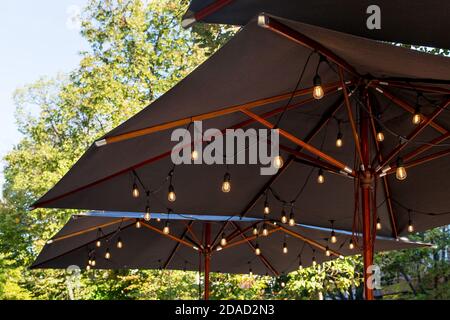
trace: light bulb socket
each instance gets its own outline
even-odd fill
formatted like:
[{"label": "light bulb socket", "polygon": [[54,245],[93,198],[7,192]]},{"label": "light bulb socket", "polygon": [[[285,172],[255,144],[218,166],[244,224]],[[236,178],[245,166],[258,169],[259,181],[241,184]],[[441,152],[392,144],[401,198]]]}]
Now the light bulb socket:
[{"label": "light bulb socket", "polygon": [[320,76],[317,74],[316,74],[313,79],[313,85],[316,86],[320,86],[322,85],[322,81]]}]

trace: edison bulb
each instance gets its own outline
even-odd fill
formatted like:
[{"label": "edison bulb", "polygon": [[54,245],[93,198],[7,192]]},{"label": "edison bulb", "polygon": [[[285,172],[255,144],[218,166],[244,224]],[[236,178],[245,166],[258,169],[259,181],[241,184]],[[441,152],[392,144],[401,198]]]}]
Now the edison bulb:
[{"label": "edison bulb", "polygon": [[261,253],[261,248],[260,250],[259,245],[256,245],[255,250],[255,254],[259,256]]},{"label": "edison bulb", "polygon": [[266,202],[264,206],[264,214],[266,215],[270,214],[270,208],[268,203]]},{"label": "edison bulb", "polygon": [[86,268],[87,271],[90,271],[91,270],[91,266],[89,265],[87,265]]},{"label": "edison bulb", "polygon": [[286,254],[288,253],[288,248],[286,243],[284,243],[283,248],[283,253]]},{"label": "edison bulb", "polygon": [[257,227],[254,227],[253,230],[253,235],[256,235],[254,236],[258,235],[258,231]]},{"label": "edison bulb", "polygon": [[140,195],[139,189],[138,188],[136,184],[134,184],[133,187],[132,191],[132,195],[134,198],[138,198]]},{"label": "edison bulb", "polygon": [[96,247],[99,248],[101,247],[101,242],[102,241],[98,240],[96,242]]},{"label": "edison bulb", "polygon": [[317,182],[320,184],[323,184],[325,182],[325,178],[323,174],[323,172],[324,171],[320,170],[317,178]]},{"label": "edison bulb", "polygon": [[349,249],[352,250],[354,249],[354,245],[353,240],[350,240],[349,245]]},{"label": "edison bulb", "polygon": [[287,217],[284,211],[282,213],[281,222],[284,224],[286,224],[288,221]]},{"label": "edison bulb", "polygon": [[281,155],[279,155],[274,158],[273,164],[276,169],[281,169],[283,167],[284,163],[284,161]]},{"label": "edison bulb", "polygon": [[378,217],[376,227],[377,230],[381,230],[382,228],[382,227],[381,221]]},{"label": "edison bulb", "polygon": [[151,216],[150,209],[147,205],[146,210],[144,216],[144,220],[147,221],[147,222],[151,220]]},{"label": "edison bulb", "polygon": [[170,186],[169,188],[168,197],[168,201],[171,202],[175,202],[176,200],[176,196],[175,191],[173,186]]},{"label": "edison bulb", "polygon": [[291,215],[289,219],[289,223],[288,221],[289,226],[293,227],[294,225],[295,227],[295,220],[293,215]]},{"label": "edison bulb", "polygon": [[170,229],[169,224],[167,221],[163,229],[163,233],[167,235],[168,234],[170,233]]},{"label": "edison bulb", "polygon": [[334,244],[337,242],[337,238],[334,231],[332,231],[331,235],[330,242]]},{"label": "edison bulb", "polygon": [[380,132],[377,132],[376,137],[377,141],[379,142],[383,142],[385,138],[384,133],[382,131],[378,131]]},{"label": "edison bulb", "polygon": [[222,185],[222,191],[225,193],[229,193],[231,190],[231,183],[228,181],[224,181]]},{"label": "edison bulb", "polygon": [[199,158],[199,154],[197,150],[194,149],[191,154],[191,158],[194,162],[195,161]]},{"label": "edison bulb", "polygon": [[396,172],[396,178],[401,181],[406,179],[407,178],[407,174],[406,170],[404,166],[399,166],[401,167],[397,167]]},{"label": "edison bulb", "polygon": [[94,258],[91,262],[91,266],[94,267],[96,266],[96,261]]},{"label": "edison bulb", "polygon": [[138,229],[142,228],[140,227],[142,226],[140,221],[138,220],[136,223],[136,228]]},{"label": "edison bulb", "polygon": [[324,90],[322,86],[322,82],[320,76],[318,75],[316,75],[313,80],[314,84],[313,93],[313,97],[318,100],[322,99],[324,96]]},{"label": "edison bulb", "polygon": [[421,123],[422,121],[422,116],[419,110],[416,110],[412,118],[412,123],[415,125],[417,125]]},{"label": "edison bulb", "polygon": [[264,226],[263,231],[262,232],[263,236],[268,236],[269,234],[267,226]]},{"label": "edison bulb", "polygon": [[222,237],[220,243],[222,247],[225,247],[227,244],[227,240],[225,234],[222,234]]},{"label": "edison bulb", "polygon": [[412,233],[413,231],[414,233],[414,227],[411,220],[410,220],[408,224],[408,232]]},{"label": "edison bulb", "polygon": [[336,143],[336,147],[341,148],[343,145],[343,136],[340,132],[337,137]]},{"label": "edison bulb", "polygon": [[123,247],[123,243],[121,239],[122,238],[118,238],[117,244],[117,248],[120,249],[124,248]]},{"label": "edison bulb", "polygon": [[109,260],[111,258],[111,254],[110,254],[109,250],[110,249],[106,250],[105,257],[105,259]]}]

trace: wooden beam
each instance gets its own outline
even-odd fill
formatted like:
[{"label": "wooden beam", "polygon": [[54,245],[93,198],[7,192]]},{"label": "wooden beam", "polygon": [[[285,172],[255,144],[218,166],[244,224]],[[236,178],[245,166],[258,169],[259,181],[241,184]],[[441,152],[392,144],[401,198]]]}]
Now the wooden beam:
[{"label": "wooden beam", "polygon": [[328,59],[344,69],[351,74],[355,76],[360,77],[360,76],[356,69],[343,59],[330,50],[314,40],[297,31],[282,23],[276,19],[263,14],[258,17],[258,25],[262,27],[270,30],[292,41],[305,47],[309,48],[318,52],[324,56]]},{"label": "wooden beam", "polygon": [[[176,242],[176,243],[168,258],[166,260],[163,266],[163,269],[167,269],[167,267],[173,258],[178,249],[180,245],[180,242]],[[188,231],[188,227],[187,226],[180,237],[180,239],[183,239]],[[193,221],[191,221],[187,224],[190,226],[192,225]]]},{"label": "wooden beam", "polygon": [[[297,97],[312,94],[313,87],[303,89],[294,91],[296,92],[291,92],[257,100],[229,107],[214,111],[188,117],[137,130],[136,130],[99,140],[95,144],[100,147],[110,144],[124,141],[151,134],[157,132],[183,126],[196,121],[201,121],[211,119],[241,111],[243,109],[251,109],[265,105],[289,99],[292,97]],[[333,88],[335,89],[339,88],[340,83],[332,83],[334,84],[325,85],[324,88],[329,89]]]},{"label": "wooden beam", "polygon": [[[321,151],[291,134],[281,129],[277,128],[279,131],[280,135],[286,138],[301,147],[326,161],[332,165],[354,176],[357,174],[351,168],[339,161]],[[270,129],[274,129],[275,127],[273,124],[259,116],[246,109],[240,110],[245,114],[259,122]]]},{"label": "wooden beam", "polygon": [[166,234],[161,230],[151,225],[144,221],[142,224],[144,227],[166,237],[170,239],[178,242],[192,249],[196,250],[198,249],[199,250],[201,249],[197,247],[196,244],[194,244],[179,238],[170,234]]},{"label": "wooden beam", "polygon": [[392,81],[372,80],[373,83],[376,84],[380,85],[384,87],[392,87],[405,89],[409,89],[415,91],[419,91],[431,93],[441,94],[446,95],[450,94],[450,89],[434,86],[416,84],[406,83],[398,81]]}]

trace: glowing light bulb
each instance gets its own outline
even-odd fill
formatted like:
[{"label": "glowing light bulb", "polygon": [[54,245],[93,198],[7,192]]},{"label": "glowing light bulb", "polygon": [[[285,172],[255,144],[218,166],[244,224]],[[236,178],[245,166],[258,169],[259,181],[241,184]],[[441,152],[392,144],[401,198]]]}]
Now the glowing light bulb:
[{"label": "glowing light bulb", "polygon": [[291,226],[295,226],[295,221],[293,212],[292,214],[291,212],[290,217],[288,222],[289,226],[293,227]]},{"label": "glowing light bulb", "polygon": [[323,171],[324,170],[320,169],[318,174],[317,181],[319,184],[323,184],[325,182],[325,178],[323,172]]},{"label": "glowing light bulb", "polygon": [[255,249],[255,253],[258,257],[261,253],[261,249],[260,249],[258,244],[256,244]]},{"label": "glowing light bulb", "polygon": [[161,218],[158,217],[156,220],[158,221],[156,222],[161,222]]},{"label": "glowing light bulb", "polygon": [[269,232],[267,226],[265,226],[264,225],[263,230],[262,232],[263,236],[268,236],[269,234]]},{"label": "glowing light bulb", "polygon": [[287,243],[284,243],[283,246],[283,253],[286,254],[288,253],[288,250]]},{"label": "glowing light bulb", "polygon": [[219,245],[216,247],[216,251],[220,251],[224,249],[223,248],[221,245]]},{"label": "glowing light bulb", "polygon": [[132,192],[132,196],[135,198],[138,198],[140,195],[140,193],[137,185],[135,184],[133,184]]},{"label": "glowing light bulb", "polygon": [[249,270],[249,276],[253,276],[253,272],[251,268]]},{"label": "glowing light bulb", "polygon": [[418,125],[422,122],[422,118],[423,118],[421,113],[420,112],[420,108],[416,108],[415,112],[414,113],[412,118],[412,122],[414,125]]},{"label": "glowing light bulb", "polygon": [[224,179],[222,185],[222,192],[227,193],[229,193],[231,190],[231,177],[229,173],[226,173],[224,177]]},{"label": "glowing light bulb", "polygon": [[174,188],[171,184],[169,187],[168,194],[168,201],[171,202],[175,202],[176,200],[176,196]]},{"label": "glowing light bulb", "polygon": [[376,134],[376,140],[379,142],[383,142],[385,138],[384,133],[382,131],[378,131]]},{"label": "glowing light bulb", "polygon": [[352,238],[349,243],[349,249],[352,250],[354,249],[354,244]]},{"label": "glowing light bulb", "polygon": [[312,261],[312,266],[316,266],[317,262],[316,263],[316,258],[317,257],[313,256]]},{"label": "glowing light bulb", "polygon": [[322,99],[324,96],[324,90],[322,86],[322,82],[320,76],[318,75],[316,75],[313,80],[314,85],[313,92],[313,97],[318,100]]},{"label": "glowing light bulb", "polygon": [[96,265],[96,260],[94,259],[92,259],[91,264],[92,267],[95,267]]},{"label": "glowing light bulb", "polygon": [[303,269],[302,261],[300,260],[299,259],[299,264],[298,269],[299,271]]},{"label": "glowing light bulb", "polygon": [[107,249],[105,255],[105,259],[109,260],[111,257],[111,255],[109,249]]},{"label": "glowing light bulb", "polygon": [[382,228],[382,226],[380,218],[378,218],[377,221],[376,228],[377,230],[381,230]]},{"label": "glowing light bulb", "polygon": [[91,266],[89,265],[87,265],[86,268],[87,271],[90,271],[91,270]]},{"label": "glowing light bulb", "polygon": [[227,244],[227,240],[225,235],[223,232],[222,237],[220,243],[224,248]]},{"label": "glowing light bulb", "polygon": [[92,260],[90,258],[88,261],[88,265],[91,266],[92,262]]},{"label": "glowing light bulb", "polygon": [[264,214],[266,215],[270,214],[270,208],[268,202],[266,201],[264,205]]},{"label": "glowing light bulb", "polygon": [[253,228],[253,235],[256,235],[254,236],[258,235],[258,230],[256,226]]},{"label": "glowing light bulb", "polygon": [[138,220],[136,223],[136,228],[138,229],[142,228],[140,227],[142,226],[140,221]]},{"label": "glowing light bulb", "polygon": [[96,247],[99,248],[101,247],[101,242],[102,241],[98,240],[96,242]]},{"label": "glowing light bulb", "polygon": [[281,286],[283,289],[286,285],[285,282],[281,282]]},{"label": "glowing light bulb", "polygon": [[119,236],[117,243],[117,247],[118,249],[122,249],[123,247],[123,243],[120,237]]},{"label": "glowing light bulb", "polygon": [[337,242],[337,238],[335,234],[334,229],[331,234],[330,241],[331,243],[335,244]]},{"label": "glowing light bulb", "polygon": [[276,169],[281,169],[283,167],[284,163],[284,161],[281,155],[279,155],[274,158],[273,164]]},{"label": "glowing light bulb", "polygon": [[331,254],[330,249],[327,247],[326,246],[325,254],[328,258]]},{"label": "glowing light bulb", "polygon": [[396,176],[397,179],[401,181],[406,179],[407,178],[407,174],[406,169],[404,166],[403,161],[400,157],[397,161]]},{"label": "glowing light bulb", "polygon": [[414,227],[411,220],[409,220],[408,225],[408,229],[407,227],[408,232],[412,233],[413,231],[414,233]]},{"label": "glowing light bulb", "polygon": [[281,222],[284,224],[286,224],[288,221],[285,211],[284,210],[282,211]]},{"label": "glowing light bulb", "polygon": [[144,219],[144,220],[148,222],[149,221],[151,220],[151,215],[150,208],[148,205],[145,210]]},{"label": "glowing light bulb", "polygon": [[191,154],[191,158],[194,162],[195,161],[199,158],[199,154],[197,150],[194,149]]},{"label": "glowing light bulb", "polygon": [[343,136],[341,132],[339,132],[337,138],[336,143],[336,147],[341,148],[343,145]]},{"label": "glowing light bulb", "polygon": [[167,221],[163,229],[163,233],[167,235],[168,234],[170,233],[169,221],[168,223]]}]

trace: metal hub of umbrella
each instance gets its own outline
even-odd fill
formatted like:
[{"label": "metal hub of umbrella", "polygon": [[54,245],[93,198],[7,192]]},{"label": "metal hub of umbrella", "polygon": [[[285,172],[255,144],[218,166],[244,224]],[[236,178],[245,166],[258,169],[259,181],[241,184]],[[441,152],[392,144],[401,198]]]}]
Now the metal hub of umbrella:
[{"label": "metal hub of umbrella", "polygon": [[[450,101],[450,60],[446,57],[433,55],[268,15],[262,15],[251,21],[232,39],[176,86],[138,114],[96,141],[67,174],[46,194],[34,204],[35,208],[67,208],[93,210],[152,213],[170,212],[201,216],[230,216],[262,219],[276,222],[279,228],[288,228],[298,223],[334,230],[345,230],[354,236],[363,253],[365,270],[372,264],[376,235],[394,238],[450,223],[449,206],[450,181],[444,174],[450,167],[449,120],[448,105]],[[281,158],[276,159],[280,168],[274,176],[260,175],[260,165],[189,164],[174,166],[171,158],[176,144],[171,138],[174,128],[189,129],[194,136],[193,121],[202,121],[203,131],[217,127],[216,136],[227,138],[228,129],[277,129],[280,136]],[[373,299],[373,291],[366,286],[365,298]],[[201,136],[201,145],[207,145],[210,141]],[[191,143],[183,147],[191,152]]]}]

